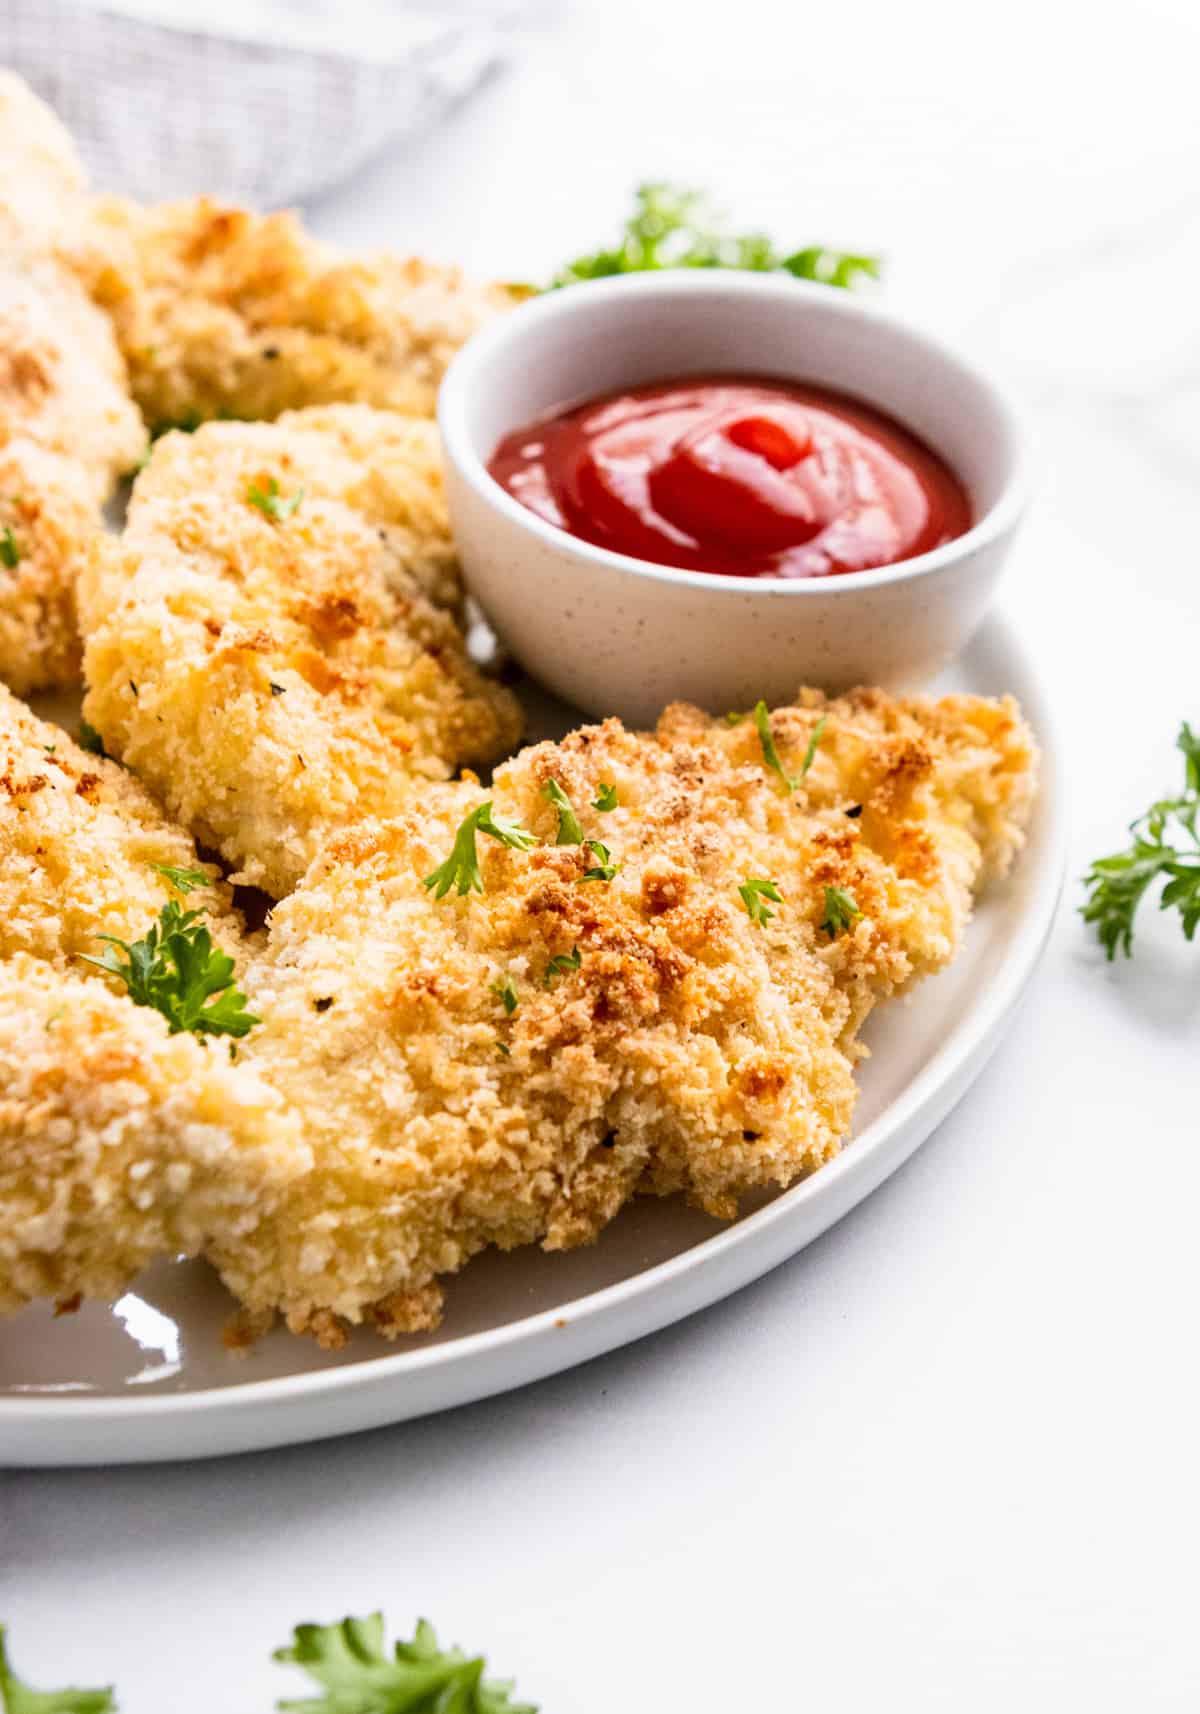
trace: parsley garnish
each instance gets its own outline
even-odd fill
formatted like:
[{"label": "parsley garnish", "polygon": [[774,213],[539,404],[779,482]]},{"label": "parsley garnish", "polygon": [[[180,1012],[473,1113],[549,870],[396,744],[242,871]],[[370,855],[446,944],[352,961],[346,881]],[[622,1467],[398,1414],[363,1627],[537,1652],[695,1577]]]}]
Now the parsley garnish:
[{"label": "parsley garnish", "polygon": [[863,913],[850,893],[839,887],[826,885],[825,892],[824,914],[820,926],[832,939],[849,929],[855,919],[862,917]]},{"label": "parsley garnish", "polygon": [[738,889],[741,899],[752,922],[762,927],[778,914],[768,908],[765,901],[770,900],[776,903],[782,903],[782,895],[773,881],[750,876]]},{"label": "parsley garnish", "polygon": [[558,286],[615,275],[672,268],[721,268],[765,272],[787,272],[796,277],[838,287],[852,287],[864,278],[878,278],[881,268],[879,257],[838,251],[815,245],[785,254],[764,234],[732,235],[703,192],[662,182],[650,182],[636,188],[634,209],[615,245],[579,257],[561,269],[551,284]]},{"label": "parsley garnish", "polygon": [[746,717],[744,712],[733,710],[735,711],[728,711],[723,717],[724,724],[728,727],[732,728],[741,723]]},{"label": "parsley garnish", "polygon": [[278,481],[273,477],[269,477],[264,487],[252,482],[246,491],[246,500],[272,522],[279,523],[295,512],[305,495],[305,488],[303,484],[290,496],[282,497]]},{"label": "parsley garnish", "polygon": [[789,793],[794,792],[800,785],[802,776],[792,777],[785,769],[776,746],[771,730],[769,713],[765,701],[759,700],[754,710],[754,717],[760,740],[765,765],[779,776]]},{"label": "parsley garnish", "polygon": [[[1193,940],[1200,918],[1200,736],[1184,721],[1175,742],[1185,760],[1184,790],[1179,797],[1160,799],[1130,825],[1131,841],[1127,849],[1094,861],[1082,882],[1090,895],[1080,909],[1085,921],[1093,923],[1110,962],[1119,950],[1131,956],[1135,915],[1144,895],[1158,879],[1166,881],[1159,898],[1160,909],[1178,909],[1185,938]],[[1181,846],[1180,835],[1188,842]]]},{"label": "parsley garnish", "polygon": [[581,965],[581,956],[579,948],[575,947],[569,954],[556,955],[549,960],[544,977],[544,985],[549,987],[554,977],[563,974],[579,969]]},{"label": "parsley garnish", "polygon": [[611,863],[611,850],[599,840],[588,839],[582,842],[585,849],[593,854],[598,860],[596,864],[586,870],[582,878],[583,881],[611,881],[619,871],[620,865]]},{"label": "parsley garnish", "polygon": [[168,1022],[171,1034],[183,1032],[242,1037],[260,1020],[244,1010],[246,995],[234,986],[234,959],[214,946],[201,911],[185,911],[174,898],[163,906],[158,920],[140,941],[130,943],[110,935],[96,936],[109,944],[101,959],[84,955],[84,961],[123,981],[134,1004],[155,1008]]},{"label": "parsley garnish", "polygon": [[100,735],[92,725],[85,719],[81,719],[77,741],[80,748],[84,751],[102,758],[107,758],[107,753]]},{"label": "parsley garnish", "polygon": [[[387,1652],[382,1614],[346,1619],[335,1625],[301,1624],[294,1629],[292,1644],[273,1652],[275,1662],[301,1668],[321,1694],[277,1703],[278,1708],[296,1714],[539,1714],[533,1705],[512,1700],[512,1682],[486,1679],[484,1657],[469,1657],[457,1648],[442,1650],[432,1627],[422,1619],[411,1641],[397,1643]],[[0,1707],[4,1714],[117,1714],[112,1689],[65,1689],[53,1692],[33,1691],[12,1672],[5,1649],[4,1630],[0,1626]]]},{"label": "parsley garnish", "polygon": [[0,564],[9,570],[15,570],[19,563],[22,556],[20,548],[11,526],[5,526],[0,532]]},{"label": "parsley garnish", "polygon": [[552,778],[542,787],[542,795],[555,806],[557,813],[556,845],[579,844],[584,843],[584,835],[573,806],[557,780]]},{"label": "parsley garnish", "polygon": [[753,711],[765,765],[780,776],[789,794],[798,789],[811,767],[824,731],[827,717],[823,715],[817,722],[810,736],[799,774],[795,776],[790,775],[784,767],[772,734],[769,713],[765,701],[760,700]]},{"label": "parsley garnish", "polygon": [[454,887],[460,895],[484,890],[478,856],[476,835],[484,833],[513,849],[524,851],[530,849],[536,842],[534,835],[517,823],[493,812],[493,803],[489,800],[480,805],[464,819],[457,831],[450,857],[423,880],[422,885],[434,891],[435,898],[441,899]]},{"label": "parsley garnish", "polygon": [[822,715],[813,727],[802,763],[799,777],[802,781],[807,775],[813,763],[827,724],[827,715]]},{"label": "parsley garnish", "polygon": [[185,868],[177,866],[151,863],[150,867],[162,877],[183,896],[187,896],[192,890],[211,885],[210,878],[205,872],[195,868]]},{"label": "parsley garnish", "polygon": [[598,795],[592,802],[592,807],[597,811],[602,813],[611,811],[618,807],[618,793],[616,785],[612,783],[601,783],[598,789]]},{"label": "parsley garnish", "polygon": [[5,1643],[4,1627],[0,1625],[0,1704],[5,1714],[115,1714],[116,1706],[112,1690],[68,1688],[52,1692],[37,1692],[16,1677],[9,1664]]},{"label": "parsley garnish", "polygon": [[498,981],[492,984],[492,991],[500,1000],[506,1013],[510,1016],[515,1012],[519,1004],[519,997],[511,974],[507,974],[502,981]]},{"label": "parsley garnish", "polygon": [[292,1714],[538,1714],[533,1706],[511,1700],[511,1682],[484,1679],[485,1661],[481,1656],[470,1658],[457,1649],[440,1650],[434,1629],[422,1619],[410,1643],[397,1642],[391,1655],[386,1651],[383,1618],[378,1613],[362,1619],[346,1618],[339,1624],[323,1626],[308,1624],[295,1627],[293,1644],[274,1653],[275,1661],[301,1667],[323,1692],[319,1697],[280,1702],[279,1708]]},{"label": "parsley garnish", "polygon": [[497,1038],[494,1045],[499,1053],[506,1058],[511,1057],[511,1048],[505,1043]]}]

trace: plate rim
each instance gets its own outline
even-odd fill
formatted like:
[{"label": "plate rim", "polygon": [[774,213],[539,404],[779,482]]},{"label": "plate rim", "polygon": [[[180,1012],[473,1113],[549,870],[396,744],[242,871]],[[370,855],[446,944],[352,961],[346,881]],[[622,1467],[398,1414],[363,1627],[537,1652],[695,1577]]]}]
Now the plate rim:
[{"label": "plate rim", "polygon": [[[837,1158],[754,1212],[673,1256],[563,1304],[430,1347],[371,1357],[339,1367],[175,1392],[135,1396],[71,1394],[0,1395],[0,1457],[13,1465],[142,1462],[205,1456],[311,1441],[433,1413],[530,1383],[659,1330],[722,1299],[798,1252],[873,1191],[934,1131],[990,1058],[1016,1003],[1039,964],[1057,915],[1065,875],[1067,826],[1062,745],[1037,658],[1004,613],[990,614],[963,653],[982,647],[1014,663],[1021,705],[1038,738],[1042,758],[1037,807],[1042,855],[1029,899],[992,981],[910,1082]],[[384,1403],[391,1388],[473,1368],[478,1363],[483,1384],[459,1386],[407,1409],[403,1397]],[[181,1443],[180,1423],[210,1424],[215,1416],[231,1419],[234,1432],[209,1444]],[[295,1424],[286,1406],[324,1407],[332,1415],[325,1425]],[[515,1351],[528,1359],[506,1379],[487,1376],[486,1368]],[[621,1328],[622,1317],[648,1300],[665,1299],[630,1331]],[[126,1446],[112,1432],[137,1427],[149,1444]],[[274,1426],[250,1432],[248,1417],[268,1413]],[[527,1361],[544,1344],[557,1345],[547,1360]],[[378,1398],[383,1408],[353,1410]],[[792,1227],[806,1234],[789,1241]]]}]

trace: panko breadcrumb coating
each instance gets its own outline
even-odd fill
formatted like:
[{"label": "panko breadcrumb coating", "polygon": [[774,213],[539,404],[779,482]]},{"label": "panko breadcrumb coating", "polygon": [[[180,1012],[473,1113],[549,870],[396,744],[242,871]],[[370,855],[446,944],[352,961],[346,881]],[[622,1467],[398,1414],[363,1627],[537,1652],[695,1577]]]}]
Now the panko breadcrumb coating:
[{"label": "panko breadcrumb coating", "polygon": [[[874,1004],[953,956],[978,886],[1010,865],[1034,794],[1036,752],[1013,704],[966,698],[901,703],[864,691],[828,703],[813,692],[773,716],[774,738],[793,773],[822,715],[825,730],[804,786],[789,796],[766,769],[752,723],[729,729],[684,706],[667,710],[656,737],[627,733],[616,720],[525,751],[497,773],[493,813],[521,821],[540,842],[526,852],[479,839],[484,892],[438,898],[424,885],[482,792],[470,782],[432,785],[419,811],[338,834],[270,921],[265,948],[238,951],[256,1025],[230,1061],[220,1044],[167,1035],[163,1021],[71,956],[99,919],[120,918],[122,893],[93,908],[92,846],[131,893],[122,921],[132,927],[145,909],[142,839],[170,838],[135,785],[105,770],[102,797],[35,783],[53,731],[4,702],[10,784],[0,819],[39,815],[25,835],[0,988],[0,1303],[116,1293],[156,1253],[206,1253],[257,1326],[280,1310],[292,1328],[334,1344],[363,1319],[390,1335],[435,1324],[445,1276],[485,1245],[566,1247],[591,1240],[631,1194],[681,1191],[724,1218],[750,1189],[789,1183],[834,1156],[851,1123],[859,1027]],[[557,842],[557,812],[544,793],[551,779],[570,797],[586,839],[603,841],[620,869],[611,880],[585,878],[597,850]],[[780,897],[761,926],[746,911],[738,890],[750,876],[773,880]],[[838,934],[827,929],[827,887],[841,887],[861,912]],[[38,901],[72,919],[39,944],[29,920]],[[65,781],[88,762],[67,743]],[[617,808],[596,810],[604,786],[616,786]]]},{"label": "panko breadcrumb coating", "polygon": [[81,562],[100,525],[100,510],[119,478],[133,466],[145,445],[145,429],[128,393],[125,371],[107,317],[92,303],[68,263],[67,248],[85,217],[83,177],[68,137],[52,114],[12,74],[0,73],[0,678],[22,694],[77,681],[80,655],[74,611],[74,586]]},{"label": "panko breadcrumb coating", "polygon": [[135,396],[150,424],[161,427],[221,416],[270,420],[286,410],[330,402],[358,402],[409,413],[432,415],[438,385],[451,356],[476,328],[524,295],[508,287],[472,285],[459,270],[381,253],[347,255],[310,237],[292,213],[255,214],[204,198],[147,208],[119,199],[102,199],[94,206],[93,237],[106,259],[91,280],[96,299],[109,311],[130,371]]},{"label": "panko breadcrumb coating", "polygon": [[74,227],[86,217],[86,179],[72,139],[53,111],[16,74],[0,68],[0,254],[8,258],[21,251],[47,256],[72,235]]},{"label": "panko breadcrumb coating", "polygon": [[[115,1296],[156,1255],[196,1251],[215,1234],[231,1245],[270,1208],[279,1186],[311,1166],[298,1115],[256,1073],[231,1060],[227,1043],[170,1034],[157,1011],[135,1005],[119,983],[82,960],[103,953],[102,933],[129,940],[142,938],[174,890],[152,864],[205,870],[187,836],[169,825],[141,788],[115,763],[94,757],[0,689],[0,1308],[13,1309],[30,1299]],[[225,886],[193,887],[187,905],[204,909],[218,944],[245,965],[246,952]]]},{"label": "panko breadcrumb coating", "polygon": [[[820,715],[827,726],[805,786],[790,798],[765,768],[753,721],[730,730],[681,705],[666,712],[656,738],[629,733],[615,720],[527,750],[496,773],[494,812],[517,819],[542,841],[528,853],[479,837],[485,892],[436,899],[422,881],[448,855],[459,821],[484,795],[469,785],[438,787],[409,816],[338,835],[272,918],[268,949],[247,977],[252,1005],[265,1021],[246,1043],[246,1058],[304,1114],[314,1167],[288,1184],[272,1214],[236,1244],[208,1249],[234,1293],[257,1314],[278,1307],[292,1327],[337,1342],[341,1323],[369,1319],[388,1335],[433,1324],[441,1297],[438,1281],[486,1245],[563,1248],[591,1240],[632,1194],[681,1192],[726,1219],[750,1189],[786,1185],[835,1156],[852,1120],[859,1027],[875,1003],[952,958],[980,883],[1006,869],[1020,843],[1034,785],[1034,747],[1013,705],[963,698],[902,704],[866,691],[830,703],[813,694],[774,715],[775,741],[795,772]],[[612,881],[585,878],[595,850],[556,843],[556,812],[544,794],[552,779],[569,795],[587,837],[604,842],[621,868]],[[749,876],[772,880],[782,897],[764,926],[752,922],[738,890]],[[827,886],[845,889],[863,914],[835,937],[824,926]],[[619,807],[606,814],[591,808],[604,784],[616,784]]]},{"label": "panko breadcrumb coating", "polygon": [[240,921],[232,909],[230,890],[217,879],[214,866],[200,862],[191,839],[171,823],[135,779],[116,763],[86,752],[60,728],[39,718],[0,686],[0,961],[22,952],[63,968],[78,969],[80,955],[98,955],[104,950],[97,936],[107,933],[129,941],[142,937],[173,892],[154,865],[204,871],[213,876],[212,885],[189,894],[189,902],[206,910],[216,936],[229,951],[240,953]]},{"label": "panko breadcrumb coating", "polygon": [[461,763],[485,763],[513,746],[521,728],[518,703],[471,664],[455,616],[426,597],[428,588],[443,600],[454,585],[433,424],[357,406],[287,414],[276,424],[221,423],[163,438],[136,485],[123,540],[102,544],[80,590],[89,690],[84,711],[111,751],[133,769],[199,841],[221,852],[242,879],[281,896],[296,883],[326,836],[366,816],[393,813],[409,802],[415,784],[444,777]]},{"label": "panko breadcrumb coating", "polygon": [[280,1188],[310,1166],[298,1118],[252,1070],[230,1059],[224,1043],[211,1044],[190,1034],[171,1035],[157,1011],[135,1006],[102,977],[73,975],[21,954],[0,965],[0,1311],[43,1297],[71,1305],[81,1296],[106,1299],[118,1296],[150,1261],[162,1255],[195,1254],[216,1234],[231,1247],[270,1211]]}]

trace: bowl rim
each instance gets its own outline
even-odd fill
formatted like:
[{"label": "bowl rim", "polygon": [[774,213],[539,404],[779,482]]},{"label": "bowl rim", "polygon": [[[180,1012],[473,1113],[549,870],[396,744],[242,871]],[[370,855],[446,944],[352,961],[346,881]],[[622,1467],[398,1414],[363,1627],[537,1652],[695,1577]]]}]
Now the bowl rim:
[{"label": "bowl rim", "polygon": [[[452,359],[438,391],[437,418],[446,460],[486,505],[554,550],[616,573],[689,589],[778,599],[853,598],[853,591],[918,580],[967,560],[1013,532],[1028,502],[1028,462],[1022,418],[1006,391],[985,368],[915,320],[844,289],[782,276],[723,270],[666,270],[577,282],[526,301],[473,335]],[[467,399],[479,373],[513,337],[524,337],[533,321],[550,322],[586,312],[599,293],[609,298],[748,297],[794,304],[806,300],[847,319],[904,336],[941,363],[958,369],[981,388],[1011,447],[1011,468],[995,500],[964,534],[928,552],[886,566],[834,576],[794,579],[738,576],[664,565],[593,544],[539,517],[509,494],[490,474],[471,437],[466,420]],[[894,415],[887,405],[857,391],[862,402]]]}]

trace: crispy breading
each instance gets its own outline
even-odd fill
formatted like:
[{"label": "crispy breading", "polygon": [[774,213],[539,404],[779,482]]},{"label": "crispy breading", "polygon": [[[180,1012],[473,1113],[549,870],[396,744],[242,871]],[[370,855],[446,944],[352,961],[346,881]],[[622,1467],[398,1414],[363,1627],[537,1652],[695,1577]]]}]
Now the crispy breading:
[{"label": "crispy breading", "polygon": [[232,1246],[272,1209],[274,1196],[310,1164],[298,1117],[251,1069],[230,1060],[224,1043],[210,1044],[190,1034],[170,1035],[158,1012],[131,1003],[102,979],[74,975],[22,954],[0,964],[0,1310],[13,1310],[30,1300],[116,1297],[157,1256],[197,1252],[216,1234]]},{"label": "crispy breading", "polygon": [[[102,933],[128,940],[142,938],[173,890],[153,864],[210,871],[181,830],[171,827],[138,784],[113,762],[94,757],[0,688],[0,1308],[11,1309],[35,1297],[113,1296],[157,1255],[196,1251],[215,1233],[230,1245],[270,1207],[278,1186],[311,1166],[299,1118],[253,1071],[231,1061],[226,1043],[170,1034],[156,1010],[135,1006],[118,983],[82,961],[103,951]],[[247,953],[226,886],[215,881],[188,894],[188,906],[205,909],[219,945],[244,964]]]},{"label": "crispy breading", "polygon": [[439,381],[453,353],[477,327],[523,295],[508,287],[473,285],[459,270],[380,252],[350,256],[312,238],[290,212],[260,215],[203,198],[146,208],[116,198],[95,204],[93,235],[106,260],[91,279],[96,299],[110,312],[132,379],[134,394],[151,424],[166,425],[219,416],[268,420],[289,409],[330,402],[355,402],[431,416]]},{"label": "crispy breading", "polygon": [[[485,1245],[566,1247],[591,1240],[631,1194],[681,1191],[724,1218],[751,1189],[788,1184],[835,1155],[852,1122],[858,1030],[873,1005],[952,957],[980,883],[1006,869],[1021,842],[1034,787],[1036,752],[1013,704],[965,698],[897,703],[875,691],[826,702],[813,692],[772,716],[776,743],[794,773],[821,716],[824,733],[803,787],[789,796],[766,768],[752,722],[728,729],[683,706],[667,710],[657,736],[629,734],[615,720],[527,750],[497,772],[494,811],[522,822],[539,842],[524,852],[479,836],[484,892],[436,898],[425,884],[483,791],[470,781],[431,785],[418,811],[339,832],[270,921],[265,947],[237,945],[255,1026],[231,1065],[217,1046],[167,1036],[162,1019],[132,1005],[106,976],[70,973],[101,922],[132,931],[149,912],[146,848],[188,861],[186,841],[164,825],[135,783],[108,766],[80,790],[88,759],[6,698],[0,704],[10,763],[0,827],[24,821],[0,864],[0,884],[12,893],[0,1005],[0,1301],[112,1293],[159,1250],[208,1254],[256,1324],[274,1312],[330,1344],[363,1319],[389,1335],[435,1324],[445,1276]],[[558,843],[551,779],[570,796],[587,838],[607,844],[620,868],[612,880],[586,878],[602,857],[594,848]],[[769,922],[754,923],[738,892],[749,877],[773,880],[781,896]],[[836,935],[826,927],[826,887],[843,888],[861,914]],[[594,808],[604,784],[617,787],[616,809]],[[101,875],[116,877],[100,904],[91,897]]]},{"label": "crispy breading", "polygon": [[112,753],[127,762],[201,842],[219,850],[243,878],[278,896],[295,884],[324,838],[367,815],[393,813],[407,803],[415,783],[444,777],[461,763],[483,763],[513,746],[522,718],[514,697],[471,664],[455,615],[427,599],[425,588],[446,595],[453,568],[432,424],[355,406],[289,414],[274,424],[221,423],[163,438],[137,483],[123,540],[101,545],[80,589],[89,690],[84,710]]},{"label": "crispy breading", "polygon": [[6,544],[0,570],[0,678],[22,693],[76,682],[80,656],[74,612],[74,585],[82,559],[101,524],[100,508],[143,450],[146,434],[129,394],[124,367],[107,317],[91,302],[63,253],[85,216],[82,173],[69,140],[53,115],[12,74],[0,73],[0,534]]},{"label": "crispy breading", "polygon": [[0,253],[7,258],[27,250],[39,255],[52,254],[86,212],[85,176],[72,139],[53,111],[14,73],[0,68]]},{"label": "crispy breading", "polygon": [[231,951],[240,953],[240,922],[232,908],[230,891],[218,878],[214,865],[200,862],[187,834],[170,824],[145,790],[117,763],[86,752],[60,728],[39,718],[0,686],[0,960],[23,952],[59,967],[77,969],[80,955],[98,955],[104,950],[97,937],[106,933],[128,940],[142,938],[173,891],[153,865],[204,870],[213,877],[213,884],[191,894],[189,902],[206,910],[219,940]]},{"label": "crispy breading", "polygon": [[[530,749],[496,772],[494,808],[530,828],[542,843],[525,853],[479,837],[485,892],[436,900],[421,882],[448,853],[459,821],[484,793],[466,784],[436,788],[411,815],[337,836],[272,918],[268,950],[248,974],[251,1003],[265,1021],[246,1044],[246,1060],[303,1112],[314,1163],[245,1239],[208,1250],[236,1295],[256,1312],[280,1308],[293,1328],[337,1340],[339,1321],[373,1320],[386,1334],[430,1325],[440,1300],[439,1280],[485,1245],[566,1247],[591,1240],[632,1193],[683,1191],[713,1214],[730,1218],[748,1190],[790,1183],[836,1155],[852,1119],[859,1028],[874,1004],[953,956],[981,881],[1005,869],[1020,843],[1034,785],[1034,747],[1013,705],[965,698],[901,704],[871,691],[828,703],[814,695],[774,716],[776,742],[795,771],[820,714],[828,724],[804,788],[790,798],[766,769],[752,721],[729,730],[682,706],[667,711],[657,739],[628,733],[615,720]],[[569,794],[587,837],[603,841],[621,867],[614,880],[585,879],[596,852],[555,842],[557,814],[543,793],[552,778]],[[783,897],[764,926],[751,920],[738,889],[751,876],[773,881]],[[823,927],[827,886],[845,889],[863,914],[836,937]],[[606,814],[591,808],[603,783],[616,784],[620,806]]]}]

